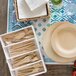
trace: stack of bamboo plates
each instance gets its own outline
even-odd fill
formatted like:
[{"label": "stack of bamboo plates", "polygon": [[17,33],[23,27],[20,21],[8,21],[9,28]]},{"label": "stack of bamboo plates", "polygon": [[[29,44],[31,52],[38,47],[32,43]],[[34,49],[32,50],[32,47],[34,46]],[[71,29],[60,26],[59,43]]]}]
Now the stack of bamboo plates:
[{"label": "stack of bamboo plates", "polygon": [[76,26],[74,24],[67,22],[60,22],[56,23],[48,28],[44,34],[42,41],[43,46],[44,50],[48,57],[57,62],[61,63],[65,63],[74,61],[76,58]]}]

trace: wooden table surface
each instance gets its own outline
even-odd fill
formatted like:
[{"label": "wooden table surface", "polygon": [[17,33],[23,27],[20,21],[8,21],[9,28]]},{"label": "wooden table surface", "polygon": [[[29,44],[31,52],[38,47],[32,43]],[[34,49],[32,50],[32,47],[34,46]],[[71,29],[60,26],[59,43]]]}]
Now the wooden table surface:
[{"label": "wooden table surface", "polygon": [[[48,72],[45,74],[39,76],[72,76],[72,66],[70,65],[47,65]],[[5,33],[7,28],[7,0],[0,0],[0,34]],[[7,65],[3,51],[1,45],[0,46],[0,76],[11,76]]]}]

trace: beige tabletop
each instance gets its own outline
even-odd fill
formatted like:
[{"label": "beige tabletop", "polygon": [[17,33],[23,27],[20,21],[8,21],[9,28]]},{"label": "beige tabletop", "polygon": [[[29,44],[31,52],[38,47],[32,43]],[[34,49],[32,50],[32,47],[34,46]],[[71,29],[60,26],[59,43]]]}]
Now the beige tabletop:
[{"label": "beige tabletop", "polygon": [[[39,76],[72,76],[72,66],[70,65],[47,65],[48,72],[45,74]],[[7,27],[6,23],[7,25],[7,0],[0,0],[0,34],[5,33],[7,28],[5,27]],[[5,58],[1,45],[0,46],[0,76],[10,76],[9,70],[7,65],[6,62]]]}]

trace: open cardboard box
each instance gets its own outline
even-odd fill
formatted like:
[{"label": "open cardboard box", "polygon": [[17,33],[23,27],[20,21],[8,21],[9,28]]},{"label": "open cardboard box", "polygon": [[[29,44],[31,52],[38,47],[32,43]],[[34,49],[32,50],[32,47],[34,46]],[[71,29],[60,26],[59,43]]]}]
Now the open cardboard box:
[{"label": "open cardboard box", "polygon": [[48,3],[44,5],[33,11],[31,11],[26,2],[24,1],[26,0],[14,0],[14,2],[16,14],[17,21],[22,21],[20,22],[25,21],[34,20],[40,18],[49,18],[50,16],[50,12]]}]

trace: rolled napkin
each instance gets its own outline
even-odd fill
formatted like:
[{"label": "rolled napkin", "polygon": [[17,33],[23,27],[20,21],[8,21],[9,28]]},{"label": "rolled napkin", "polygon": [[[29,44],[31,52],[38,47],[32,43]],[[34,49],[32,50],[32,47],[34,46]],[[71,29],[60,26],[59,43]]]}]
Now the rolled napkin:
[{"label": "rolled napkin", "polygon": [[45,4],[49,2],[49,0],[25,0],[25,1],[29,7],[32,12],[34,10]]}]

